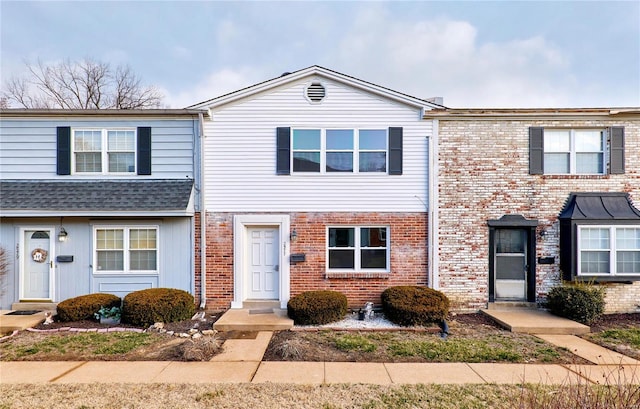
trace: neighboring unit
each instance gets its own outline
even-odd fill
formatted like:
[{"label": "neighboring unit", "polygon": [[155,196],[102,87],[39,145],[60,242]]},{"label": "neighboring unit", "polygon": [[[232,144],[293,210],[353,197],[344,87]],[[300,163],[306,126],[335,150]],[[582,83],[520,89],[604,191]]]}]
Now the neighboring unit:
[{"label": "neighboring unit", "polygon": [[432,122],[422,119],[425,111],[443,106],[406,95],[317,66],[313,66],[192,106],[199,109],[208,109],[210,119],[204,122],[203,172],[206,243],[206,306],[241,308],[246,301],[263,300],[277,301],[284,308],[290,297],[306,290],[325,289],[341,291],[347,296],[351,306],[361,306],[366,302],[379,303],[381,291],[392,285],[428,285],[428,186],[429,150]]},{"label": "neighboring unit", "polygon": [[437,164],[438,207],[434,220],[439,249],[430,262],[437,264],[439,288],[454,300],[454,304],[470,310],[487,307],[487,303],[512,302],[541,302],[550,288],[560,284],[562,280],[592,282],[606,287],[606,312],[633,312],[640,308],[640,124],[640,108],[627,109],[520,109],[502,110],[480,109],[449,109],[426,112],[425,119],[438,121]]},{"label": "neighboring unit", "polygon": [[3,271],[1,309],[7,309],[20,302],[56,302],[87,293],[104,292],[123,296],[132,291],[154,287],[174,287],[194,293],[194,239],[196,232],[194,221],[198,197],[200,127],[202,112],[194,110],[34,110],[11,109],[0,111],[0,210],[1,214],[0,243],[4,251],[6,267]]}]

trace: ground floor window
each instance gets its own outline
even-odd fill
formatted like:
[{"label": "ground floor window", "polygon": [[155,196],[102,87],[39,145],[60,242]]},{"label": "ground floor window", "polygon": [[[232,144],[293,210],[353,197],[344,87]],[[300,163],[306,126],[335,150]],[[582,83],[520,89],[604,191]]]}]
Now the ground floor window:
[{"label": "ground floor window", "polygon": [[640,226],[580,226],[578,230],[578,241],[579,245],[578,256],[579,275],[620,275],[631,274],[636,275],[640,274]]},{"label": "ground floor window", "polygon": [[158,226],[150,226],[120,227],[110,226],[94,227],[95,255],[95,271],[101,273],[111,272],[122,273],[132,272],[141,273],[157,273],[158,245]]},{"label": "ground floor window", "polygon": [[389,271],[389,227],[373,226],[361,227],[337,226],[327,228],[327,265],[329,271]]}]

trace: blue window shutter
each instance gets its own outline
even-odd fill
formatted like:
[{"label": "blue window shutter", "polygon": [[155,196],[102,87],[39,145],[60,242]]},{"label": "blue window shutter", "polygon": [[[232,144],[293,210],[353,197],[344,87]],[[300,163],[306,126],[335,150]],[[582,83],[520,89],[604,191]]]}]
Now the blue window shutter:
[{"label": "blue window shutter", "polygon": [[610,174],[625,174],[625,142],[624,127],[609,127],[610,143]]},{"label": "blue window shutter", "polygon": [[544,174],[544,128],[540,127],[529,127],[529,174]]},{"label": "blue window shutter", "polygon": [[389,145],[389,175],[401,175],[403,172],[403,127],[390,127],[388,131]]},{"label": "blue window shutter", "polygon": [[137,175],[151,175],[151,127],[137,127]]},{"label": "blue window shutter", "polygon": [[57,175],[71,175],[71,127],[57,127]]},{"label": "blue window shutter", "polygon": [[291,145],[291,140],[290,135],[291,131],[289,127],[277,127],[277,153],[276,174],[281,175],[289,175],[291,171],[290,149]]}]

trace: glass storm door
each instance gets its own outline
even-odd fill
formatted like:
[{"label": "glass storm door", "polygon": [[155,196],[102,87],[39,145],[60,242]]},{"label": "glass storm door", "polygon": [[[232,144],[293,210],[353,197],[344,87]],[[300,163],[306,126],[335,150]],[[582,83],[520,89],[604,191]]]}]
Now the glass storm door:
[{"label": "glass storm door", "polygon": [[496,229],[494,269],[495,273],[495,296],[496,300],[514,300],[523,301],[527,299],[527,250],[528,246],[527,241],[527,230],[523,229]]},{"label": "glass storm door", "polygon": [[54,231],[49,229],[43,229],[39,230],[23,230],[23,250],[21,256],[22,275],[21,279],[22,285],[21,299],[30,300],[52,300],[51,284],[53,271],[53,252],[51,238]]},{"label": "glass storm door", "polygon": [[247,265],[249,270],[248,287],[247,295],[249,299],[279,299],[279,271],[280,267],[279,252],[279,229],[271,227],[252,227],[247,229],[249,249],[247,253],[248,261]]}]

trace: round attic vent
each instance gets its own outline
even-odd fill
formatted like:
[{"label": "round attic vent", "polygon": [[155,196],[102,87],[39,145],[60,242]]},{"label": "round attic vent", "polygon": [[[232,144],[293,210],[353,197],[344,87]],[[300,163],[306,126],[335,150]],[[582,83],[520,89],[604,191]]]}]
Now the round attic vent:
[{"label": "round attic vent", "polygon": [[323,100],[325,96],[325,88],[320,82],[315,82],[307,87],[306,94],[308,99],[313,102],[319,102]]}]

